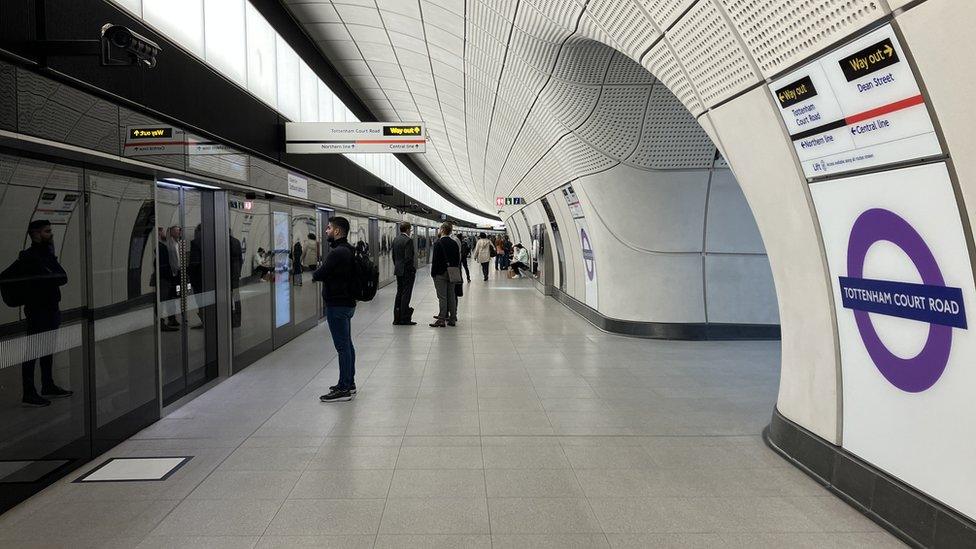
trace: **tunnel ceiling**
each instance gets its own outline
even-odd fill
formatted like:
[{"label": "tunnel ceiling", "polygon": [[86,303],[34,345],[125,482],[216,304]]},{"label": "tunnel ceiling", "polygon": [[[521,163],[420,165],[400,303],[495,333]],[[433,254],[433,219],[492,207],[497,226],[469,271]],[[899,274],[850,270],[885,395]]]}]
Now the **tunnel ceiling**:
[{"label": "tunnel ceiling", "polygon": [[[644,169],[698,168],[712,165],[716,148],[690,112],[702,112],[700,103],[671,57],[651,52],[651,61],[659,61],[667,86],[628,56],[602,43],[595,20],[575,1],[388,0],[330,1],[286,0],[287,7],[378,119],[426,122],[430,141],[427,154],[414,156],[423,168],[457,197],[476,208],[495,211],[495,196],[519,196],[532,200],[577,177],[610,169],[621,163]],[[684,96],[684,103],[673,95],[670,88]],[[653,35],[639,39],[650,45]]]}]

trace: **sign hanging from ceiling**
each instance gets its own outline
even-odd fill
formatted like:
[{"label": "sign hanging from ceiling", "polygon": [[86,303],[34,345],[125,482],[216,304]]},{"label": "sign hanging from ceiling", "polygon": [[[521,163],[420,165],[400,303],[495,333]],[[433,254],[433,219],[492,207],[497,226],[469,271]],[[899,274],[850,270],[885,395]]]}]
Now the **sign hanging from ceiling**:
[{"label": "sign hanging from ceiling", "polygon": [[310,122],[308,123],[285,123],[286,152],[290,154],[331,154],[354,153],[426,153],[426,129],[424,123],[374,122],[350,123]]},{"label": "sign hanging from ceiling", "polygon": [[184,130],[169,125],[155,125],[151,126],[127,126],[123,148],[123,157],[131,157],[182,154],[186,152],[187,141]]},{"label": "sign hanging from ceiling", "polygon": [[942,151],[918,84],[893,29],[885,26],[769,84],[769,88],[780,111],[806,176],[812,178],[940,155]]}]

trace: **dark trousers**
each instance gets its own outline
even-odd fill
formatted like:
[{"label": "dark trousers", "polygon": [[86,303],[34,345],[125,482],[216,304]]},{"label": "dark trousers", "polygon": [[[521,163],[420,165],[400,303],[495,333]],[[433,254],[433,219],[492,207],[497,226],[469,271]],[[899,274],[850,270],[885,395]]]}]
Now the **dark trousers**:
[{"label": "dark trousers", "polygon": [[404,275],[396,277],[397,288],[394,306],[394,322],[410,322],[412,315],[410,305],[415,278],[415,272],[406,272]]},{"label": "dark trousers", "polygon": [[515,262],[511,264],[511,267],[514,271],[516,275],[520,275],[523,269],[527,271],[529,270],[529,266],[521,262]]},{"label": "dark trousers", "polygon": [[490,261],[486,262],[484,262],[480,264],[483,272],[484,280],[487,281],[490,267]]},{"label": "dark trousers", "polygon": [[461,263],[461,267],[462,267],[466,275],[467,280],[470,281],[470,274],[467,257],[466,259],[462,259]]},{"label": "dark trousers", "polygon": [[337,384],[339,390],[349,390],[355,383],[355,350],[351,336],[351,321],[355,312],[355,307],[346,307],[326,306],[326,318],[338,356],[339,368],[339,379]]},{"label": "dark trousers", "polygon": [[[22,363],[22,388],[24,396],[37,395],[37,390],[35,384],[35,362],[40,362],[42,390],[56,386],[53,377],[53,354],[48,354],[35,359],[31,359]],[[25,308],[25,315],[27,323],[27,333],[31,335],[42,334],[60,327],[61,316],[59,310],[29,311]],[[39,340],[31,346],[37,349],[43,349],[49,346],[53,348],[56,337],[52,333],[47,336],[40,336]]]}]

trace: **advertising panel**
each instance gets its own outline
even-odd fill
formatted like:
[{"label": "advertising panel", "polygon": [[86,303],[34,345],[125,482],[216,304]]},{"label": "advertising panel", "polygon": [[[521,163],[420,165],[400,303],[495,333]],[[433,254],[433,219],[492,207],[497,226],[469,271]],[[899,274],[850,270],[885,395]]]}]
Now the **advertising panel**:
[{"label": "advertising panel", "polygon": [[357,153],[424,153],[426,149],[426,132],[424,122],[373,122],[351,123],[329,122],[307,122],[305,123],[285,123],[286,152],[292,154],[334,154]]},{"label": "advertising panel", "polygon": [[890,26],[884,26],[771,83],[769,89],[785,123],[806,176],[812,178],[938,155],[942,152],[917,82],[896,35]]},{"label": "advertising panel", "polygon": [[290,294],[291,284],[291,273],[289,256],[291,249],[289,242],[289,216],[287,212],[274,211],[273,216],[274,267],[275,271],[274,285],[275,289],[275,327],[280,328],[290,322],[291,306]]},{"label": "advertising panel", "polygon": [[823,235],[834,295],[842,363],[843,395],[843,446],[853,453],[970,517],[976,517],[976,492],[971,481],[976,451],[976,403],[972,387],[976,386],[976,339],[969,327],[968,313],[976,301],[971,259],[947,166],[939,163],[810,184]]}]

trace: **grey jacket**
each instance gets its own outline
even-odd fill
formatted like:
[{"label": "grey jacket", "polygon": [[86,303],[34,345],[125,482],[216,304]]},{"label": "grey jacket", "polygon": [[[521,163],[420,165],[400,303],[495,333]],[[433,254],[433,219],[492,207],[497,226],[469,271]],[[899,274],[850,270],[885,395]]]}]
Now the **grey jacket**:
[{"label": "grey jacket", "polygon": [[395,276],[403,276],[407,274],[415,273],[417,269],[413,239],[403,233],[399,233],[392,243],[392,256],[394,263],[394,272]]}]

